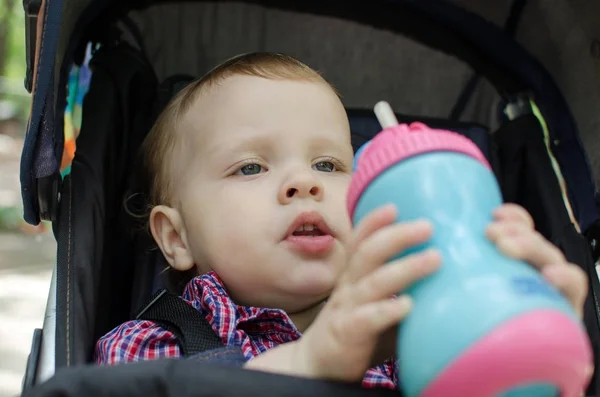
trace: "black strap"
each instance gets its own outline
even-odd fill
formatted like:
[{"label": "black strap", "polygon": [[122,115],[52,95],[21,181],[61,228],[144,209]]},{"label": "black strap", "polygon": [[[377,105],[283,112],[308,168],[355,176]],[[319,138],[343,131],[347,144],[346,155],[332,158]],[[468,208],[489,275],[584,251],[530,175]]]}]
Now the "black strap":
[{"label": "black strap", "polygon": [[176,336],[183,356],[189,356],[209,350],[221,347],[224,345],[222,341],[216,334],[207,320],[201,313],[183,300],[178,296],[164,289],[157,292],[153,297],[148,305],[144,307],[136,317],[139,320],[147,320],[155,322],[163,326],[170,331]]},{"label": "black strap", "polygon": [[[473,74],[464,87],[450,114],[449,119],[458,121],[461,117],[477,87],[481,79],[481,76],[477,74]],[[504,27],[505,32],[513,38],[515,34],[523,11],[525,7],[527,0],[514,0]]]}]

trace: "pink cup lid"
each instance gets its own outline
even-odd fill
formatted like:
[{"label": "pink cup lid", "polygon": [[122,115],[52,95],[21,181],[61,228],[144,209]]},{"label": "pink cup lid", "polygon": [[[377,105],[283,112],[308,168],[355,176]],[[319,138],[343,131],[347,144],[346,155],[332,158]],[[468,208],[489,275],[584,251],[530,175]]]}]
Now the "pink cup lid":
[{"label": "pink cup lid", "polygon": [[363,151],[357,161],[357,169],[353,175],[347,197],[347,204],[351,217],[353,217],[355,208],[360,196],[369,184],[379,175],[392,165],[420,154],[437,151],[455,152],[467,155],[477,160],[491,170],[489,163],[476,145],[469,139],[457,133],[444,130],[438,130],[432,129],[422,123],[415,122],[409,125],[400,124],[386,129],[377,134]]}]

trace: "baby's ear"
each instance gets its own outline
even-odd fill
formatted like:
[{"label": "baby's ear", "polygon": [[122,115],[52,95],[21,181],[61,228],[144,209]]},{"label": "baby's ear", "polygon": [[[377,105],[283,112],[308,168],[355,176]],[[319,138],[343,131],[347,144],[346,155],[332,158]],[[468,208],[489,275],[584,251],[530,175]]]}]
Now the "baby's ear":
[{"label": "baby's ear", "polygon": [[153,208],[150,214],[149,223],[150,229],[154,239],[171,267],[179,271],[185,271],[191,269],[194,265],[193,258],[187,242],[185,231],[180,213],[176,209],[162,205],[158,205]]}]

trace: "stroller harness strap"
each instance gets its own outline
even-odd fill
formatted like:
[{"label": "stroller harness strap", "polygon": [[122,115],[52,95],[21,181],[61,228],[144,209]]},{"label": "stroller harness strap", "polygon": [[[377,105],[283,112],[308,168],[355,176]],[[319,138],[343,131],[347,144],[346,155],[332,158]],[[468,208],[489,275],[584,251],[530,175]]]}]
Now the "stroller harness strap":
[{"label": "stroller harness strap", "polygon": [[150,301],[150,303],[144,307],[136,317],[139,320],[146,320],[155,322],[166,328],[176,336],[179,345],[183,356],[191,356],[206,351],[222,347],[224,346],[223,342],[213,330],[211,326],[204,316],[197,310],[178,296],[164,289],[157,292]]}]

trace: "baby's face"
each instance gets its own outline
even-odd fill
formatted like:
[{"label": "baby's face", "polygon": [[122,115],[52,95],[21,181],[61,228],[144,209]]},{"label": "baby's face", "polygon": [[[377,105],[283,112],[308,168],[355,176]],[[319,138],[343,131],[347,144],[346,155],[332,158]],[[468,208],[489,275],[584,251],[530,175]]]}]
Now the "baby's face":
[{"label": "baby's face", "polygon": [[344,108],[334,92],[324,83],[305,81],[273,80],[247,76],[232,76],[203,94],[182,121],[183,144],[176,154],[186,165],[176,186],[179,210],[184,222],[189,248],[200,272],[217,271],[235,301],[245,305],[282,308],[289,313],[301,311],[327,297],[346,264],[346,247],[352,230],[345,201],[353,158],[348,121]]}]

